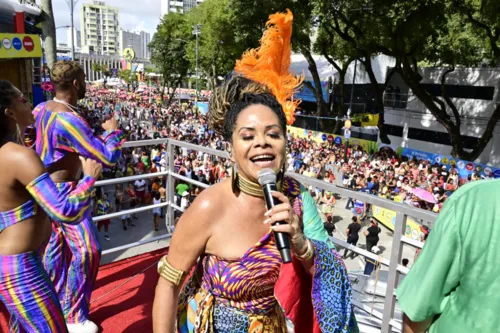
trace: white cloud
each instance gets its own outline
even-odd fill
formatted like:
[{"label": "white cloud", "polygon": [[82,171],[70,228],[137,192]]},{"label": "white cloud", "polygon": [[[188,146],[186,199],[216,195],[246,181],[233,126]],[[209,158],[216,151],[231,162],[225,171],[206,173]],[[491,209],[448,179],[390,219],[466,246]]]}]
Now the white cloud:
[{"label": "white cloud", "polygon": [[[142,30],[153,34],[156,30],[157,25],[160,21],[161,3],[162,0],[106,0],[106,5],[120,8],[120,28],[125,30],[138,31]],[[56,27],[70,25],[70,10],[66,0],[52,0]],[[91,3],[94,1],[86,0],[79,0],[74,6],[74,26],[80,31],[80,11],[83,3]],[[57,30],[57,38],[58,42],[66,42],[67,29],[62,28]]]}]

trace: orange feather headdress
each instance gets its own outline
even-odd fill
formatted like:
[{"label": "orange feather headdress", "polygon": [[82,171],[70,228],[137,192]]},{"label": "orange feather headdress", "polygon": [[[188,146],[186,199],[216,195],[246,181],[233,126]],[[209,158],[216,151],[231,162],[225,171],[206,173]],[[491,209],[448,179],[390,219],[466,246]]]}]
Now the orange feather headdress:
[{"label": "orange feather headdress", "polygon": [[282,106],[287,119],[287,124],[291,125],[295,119],[294,115],[296,107],[300,104],[300,100],[291,100],[294,92],[303,81],[303,77],[290,74],[289,69],[291,61],[291,42],[293,15],[289,9],[286,13],[277,13],[269,16],[269,19],[266,24],[266,30],[263,35],[260,47],[246,51],[241,59],[236,62],[235,72],[251,80],[259,83],[269,88],[271,92]]}]

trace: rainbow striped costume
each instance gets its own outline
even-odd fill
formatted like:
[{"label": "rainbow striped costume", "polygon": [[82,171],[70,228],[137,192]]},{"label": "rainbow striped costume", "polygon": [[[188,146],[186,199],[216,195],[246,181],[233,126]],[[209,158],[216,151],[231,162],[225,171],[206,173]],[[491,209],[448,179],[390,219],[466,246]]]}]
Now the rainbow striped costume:
[{"label": "rainbow striped costume", "polygon": [[[99,266],[101,250],[96,229],[89,210],[85,210],[78,225],[64,225],[65,217],[61,216],[52,220],[53,232],[44,256],[44,264],[53,282],[60,301],[67,323],[79,323],[84,321],[88,318],[90,298]],[[68,153],[75,153],[87,158],[91,158],[101,163],[105,166],[113,166],[121,155],[121,148],[124,141],[122,132],[118,130],[105,132],[102,137],[94,136],[90,127],[82,117],[72,112],[63,112],[55,113],[45,108],[47,103],[41,103],[33,111],[36,122],[36,150],[45,166],[49,167],[61,159]],[[75,188],[76,182],[57,183],[58,188],[61,193],[69,193]]]},{"label": "rainbow striped costume", "polygon": [[291,178],[285,178],[284,191],[290,198],[296,213],[302,218],[304,225],[304,233],[315,245],[315,272],[313,278],[307,274],[298,260],[294,259],[293,263],[282,265],[280,255],[276,247],[272,233],[267,234],[238,260],[229,260],[206,254],[201,257],[194,271],[180,294],[177,321],[177,332],[182,333],[319,333],[323,332],[342,333],[357,332],[357,325],[353,313],[351,301],[351,287],[345,266],[328,237],[313,200],[306,189]]},{"label": "rainbow striped costume", "polygon": [[[53,285],[42,264],[41,257],[45,246],[41,246],[39,250],[13,255],[0,255],[0,298],[7,308],[11,315],[10,328],[11,332],[56,333],[67,331],[66,325],[60,303]],[[21,222],[38,214],[40,205],[51,219],[64,215],[68,223],[76,223],[80,220],[83,213],[90,201],[91,191],[95,181],[92,177],[86,176],[80,181],[74,191],[66,194],[61,194],[51,179],[48,173],[44,173],[28,184],[26,188],[33,198],[20,206],[7,212],[0,212],[0,232],[13,225]]]}]

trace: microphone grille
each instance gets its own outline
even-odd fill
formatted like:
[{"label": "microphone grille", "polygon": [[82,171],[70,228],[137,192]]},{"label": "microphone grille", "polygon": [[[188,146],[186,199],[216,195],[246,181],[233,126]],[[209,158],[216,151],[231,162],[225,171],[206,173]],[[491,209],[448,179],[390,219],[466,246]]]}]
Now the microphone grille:
[{"label": "microphone grille", "polygon": [[263,186],[267,184],[274,183],[276,183],[276,175],[274,171],[271,169],[267,168],[260,171],[259,174],[258,180],[260,185]]}]

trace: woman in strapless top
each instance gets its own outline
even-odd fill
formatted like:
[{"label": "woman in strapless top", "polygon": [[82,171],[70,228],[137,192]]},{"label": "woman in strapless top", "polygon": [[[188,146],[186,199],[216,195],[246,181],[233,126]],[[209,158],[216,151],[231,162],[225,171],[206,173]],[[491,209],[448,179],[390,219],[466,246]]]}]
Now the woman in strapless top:
[{"label": "woman in strapless top", "polygon": [[0,268],[0,298],[11,315],[11,331],[37,332],[38,333],[67,332],[67,328],[55,290],[42,264],[40,255],[43,251],[52,231],[49,217],[63,217],[63,223],[73,223],[79,220],[83,210],[81,203],[90,200],[90,194],[96,178],[100,175],[102,167],[94,161],[81,159],[84,173],[84,177],[72,192],[60,193],[44,167],[37,153],[24,146],[24,129],[34,123],[31,104],[21,92],[9,82],[0,79]]}]

